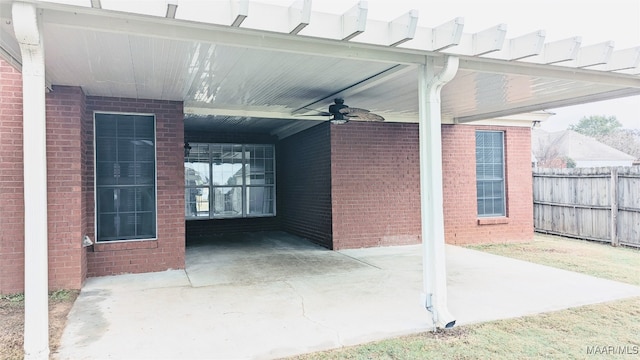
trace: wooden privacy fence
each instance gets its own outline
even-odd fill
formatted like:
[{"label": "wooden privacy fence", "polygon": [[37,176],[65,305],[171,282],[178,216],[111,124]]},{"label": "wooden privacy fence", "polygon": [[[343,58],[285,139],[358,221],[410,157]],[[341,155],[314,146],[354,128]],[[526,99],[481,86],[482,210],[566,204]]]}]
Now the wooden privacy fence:
[{"label": "wooden privacy fence", "polygon": [[609,242],[614,246],[621,245],[640,247],[640,167],[635,167],[554,169],[533,169],[534,231],[591,240]]}]

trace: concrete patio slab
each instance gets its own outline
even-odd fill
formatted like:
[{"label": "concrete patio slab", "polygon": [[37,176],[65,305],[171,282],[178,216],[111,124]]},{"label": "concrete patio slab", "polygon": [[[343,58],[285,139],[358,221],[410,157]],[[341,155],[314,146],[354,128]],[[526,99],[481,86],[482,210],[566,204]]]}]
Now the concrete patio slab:
[{"label": "concrete patio slab", "polygon": [[[421,246],[407,246],[351,250],[332,252],[291,235],[279,232],[248,235],[240,238],[195,245],[187,249],[187,269],[148,274],[126,275],[88,279],[70,314],[59,349],[53,358],[66,359],[270,359],[350,345],[432,329],[429,314],[419,301],[422,288]],[[633,286],[453,246],[448,246],[447,257],[450,309],[461,324],[514,317],[636,296],[640,296],[640,288]]]}]

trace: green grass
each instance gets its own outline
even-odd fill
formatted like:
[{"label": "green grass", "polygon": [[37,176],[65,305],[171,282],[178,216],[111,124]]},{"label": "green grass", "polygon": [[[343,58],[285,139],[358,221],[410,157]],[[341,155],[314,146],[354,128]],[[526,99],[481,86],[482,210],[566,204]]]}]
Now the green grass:
[{"label": "green grass", "polygon": [[[640,359],[640,297],[608,303],[586,306],[531,316],[459,327],[450,330],[424,333],[339,349],[294,357],[301,360],[326,359],[530,359]],[[538,236],[530,243],[469,246],[470,248],[619,281],[640,285],[640,251],[626,248],[614,248],[607,245],[552,236]],[[594,346],[615,346],[618,354],[609,353],[589,354]],[[619,354],[622,350],[636,354]]]},{"label": "green grass", "polygon": [[590,275],[640,286],[640,249],[620,247],[613,247],[607,244],[548,235],[541,235],[537,234],[533,242],[509,244],[493,244],[468,246],[469,248],[487,252],[498,255],[515,258],[540,264],[582,273]]}]

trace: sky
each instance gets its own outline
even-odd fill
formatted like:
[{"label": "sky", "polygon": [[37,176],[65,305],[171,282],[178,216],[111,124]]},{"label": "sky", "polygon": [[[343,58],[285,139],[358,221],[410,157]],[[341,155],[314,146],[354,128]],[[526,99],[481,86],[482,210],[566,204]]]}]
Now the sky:
[{"label": "sky", "polygon": [[[486,29],[501,23],[507,24],[507,39],[530,33],[539,30],[546,30],[546,41],[560,40],[576,36],[582,36],[582,46],[595,44],[607,41],[615,41],[615,50],[640,46],[640,0],[475,0],[368,0],[368,17],[372,19],[390,21],[412,9],[419,10],[419,26],[434,27],[458,17],[464,17],[464,33],[472,33]],[[583,117],[594,115],[615,116],[627,128],[640,129],[640,96],[625,98],[582,105],[547,110],[555,114],[542,124],[542,129],[553,131],[566,129],[569,124],[575,124]],[[312,6],[315,11],[342,13],[355,5],[358,1],[338,0],[313,0]],[[290,4],[293,0],[259,0],[265,2]]]}]

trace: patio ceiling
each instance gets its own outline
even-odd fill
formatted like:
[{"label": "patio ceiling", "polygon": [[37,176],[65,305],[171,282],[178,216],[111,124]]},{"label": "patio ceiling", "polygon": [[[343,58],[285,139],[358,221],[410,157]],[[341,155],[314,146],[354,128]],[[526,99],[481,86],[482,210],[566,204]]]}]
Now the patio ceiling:
[{"label": "patio ceiling", "polygon": [[[243,1],[213,2],[223,16],[205,18],[186,1],[174,15],[175,3],[155,2],[141,14],[111,2],[112,9],[96,8],[101,1],[77,0],[75,6],[38,1],[43,23],[47,80],[49,84],[81,86],[87,95],[173,100],[184,101],[186,114],[199,115],[190,122],[193,127],[238,127],[285,136],[327,119],[320,115],[337,95],[344,97],[349,105],[369,109],[384,116],[388,121],[418,122],[418,65],[434,58],[437,72],[447,55],[460,56],[460,69],[455,78],[442,89],[442,122],[466,122],[632,95],[640,94],[640,48],[614,51],[611,42],[581,48],[579,38],[544,44],[544,32],[540,31],[515,39],[506,39],[506,26],[502,24],[477,34],[462,33],[463,20],[459,18],[435,28],[416,28],[417,12],[410,11],[403,17],[389,24],[366,19],[366,2],[359,3],[348,13],[341,15],[315,13],[310,10],[311,1],[297,2],[290,8]],[[14,35],[10,1],[0,0],[0,54],[17,66],[21,64],[20,51]],[[281,119],[300,120],[294,124]],[[280,119],[267,122],[258,119]]]}]

